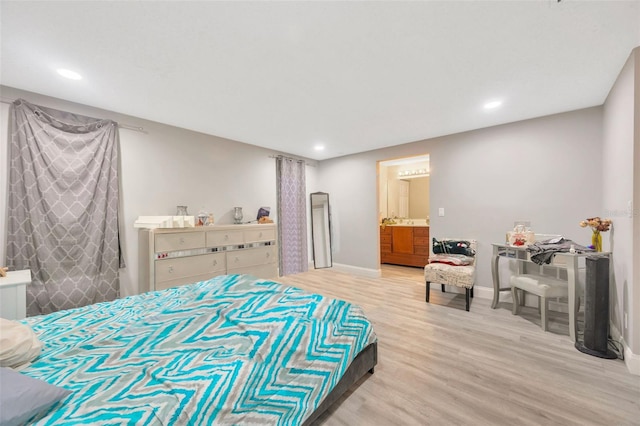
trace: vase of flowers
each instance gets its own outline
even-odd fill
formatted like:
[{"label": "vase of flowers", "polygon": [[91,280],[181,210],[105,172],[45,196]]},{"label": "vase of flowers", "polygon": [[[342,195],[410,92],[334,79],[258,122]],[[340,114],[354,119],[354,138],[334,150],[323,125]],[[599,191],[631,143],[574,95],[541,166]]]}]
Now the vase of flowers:
[{"label": "vase of flowers", "polygon": [[599,217],[593,217],[582,221],[578,224],[582,227],[586,227],[589,226],[592,230],[592,242],[591,246],[595,251],[600,252],[602,251],[602,239],[601,232],[605,232],[609,230],[613,222],[609,219],[602,219]]}]

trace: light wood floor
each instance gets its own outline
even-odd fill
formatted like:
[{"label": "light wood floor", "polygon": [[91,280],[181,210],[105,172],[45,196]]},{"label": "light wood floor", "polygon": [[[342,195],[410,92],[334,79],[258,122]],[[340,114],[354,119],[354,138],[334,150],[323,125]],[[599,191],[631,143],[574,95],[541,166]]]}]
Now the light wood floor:
[{"label": "light wood floor", "polygon": [[510,303],[502,302],[496,310],[490,309],[490,300],[473,298],[469,312],[464,311],[464,294],[441,293],[439,285],[432,285],[430,304],[426,303],[421,269],[384,266],[382,279],[357,277],[327,269],[316,270],[280,278],[281,282],[328,296],[343,299],[362,306],[373,325],[378,337],[378,364],[373,375],[367,374],[317,421],[318,425],[640,425],[640,377],[631,375],[622,361],[601,359],[578,352],[569,338],[567,322],[562,314],[551,318],[551,332],[542,332],[536,310],[525,308],[525,316],[512,316]]}]

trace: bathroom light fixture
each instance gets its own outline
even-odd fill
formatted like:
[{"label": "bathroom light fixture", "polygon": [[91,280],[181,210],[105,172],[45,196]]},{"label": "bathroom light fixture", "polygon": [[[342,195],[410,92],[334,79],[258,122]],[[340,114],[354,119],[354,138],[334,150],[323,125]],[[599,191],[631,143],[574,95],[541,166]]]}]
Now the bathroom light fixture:
[{"label": "bathroom light fixture", "polygon": [[313,148],[317,151],[322,151],[326,148],[322,145],[317,145]]},{"label": "bathroom light fixture", "polygon": [[57,73],[62,76],[69,79],[74,80],[78,80],[82,79],[82,76],[78,73],[74,71],[66,69],[60,68],[61,69],[57,69]]},{"label": "bathroom light fixture", "polygon": [[502,101],[498,100],[493,100],[495,101],[491,101],[484,104],[484,109],[487,110],[494,109],[502,105]]},{"label": "bathroom light fixture", "polygon": [[403,170],[398,172],[398,177],[402,179],[413,178],[421,177],[425,177],[429,176],[429,171],[426,169],[416,169],[414,170]]}]

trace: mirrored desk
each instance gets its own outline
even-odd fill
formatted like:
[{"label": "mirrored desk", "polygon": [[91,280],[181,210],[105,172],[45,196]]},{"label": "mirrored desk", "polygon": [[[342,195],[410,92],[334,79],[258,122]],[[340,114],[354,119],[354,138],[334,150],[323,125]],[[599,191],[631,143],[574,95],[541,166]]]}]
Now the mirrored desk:
[{"label": "mirrored desk", "polygon": [[525,264],[533,265],[529,267],[536,267],[543,272],[546,268],[566,272],[554,274],[556,278],[566,279],[568,284],[569,333],[572,340],[576,342],[577,331],[576,318],[579,305],[577,302],[582,294],[583,288],[580,284],[578,275],[579,265],[584,265],[584,261],[580,262],[580,260],[588,256],[597,255],[610,257],[610,253],[606,252],[568,253],[556,253],[550,265],[539,265],[531,261],[529,254],[524,246],[513,246],[506,244],[492,244],[493,248],[493,252],[491,268],[492,273],[494,294],[493,293],[492,309],[496,308],[499,302],[499,297],[501,292],[511,291],[510,285],[502,288],[500,284],[499,263],[501,259],[512,260],[518,261],[517,268],[520,273],[526,268]]}]

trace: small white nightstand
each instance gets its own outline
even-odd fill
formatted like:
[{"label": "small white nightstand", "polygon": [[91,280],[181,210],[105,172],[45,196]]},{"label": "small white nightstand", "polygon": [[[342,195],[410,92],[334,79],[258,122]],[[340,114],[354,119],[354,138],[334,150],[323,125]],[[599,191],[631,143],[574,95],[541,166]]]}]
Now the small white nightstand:
[{"label": "small white nightstand", "polygon": [[26,286],[31,283],[31,270],[21,270],[19,271],[12,271],[8,272],[6,277],[0,277],[0,317],[12,320],[22,319],[26,317]]}]

